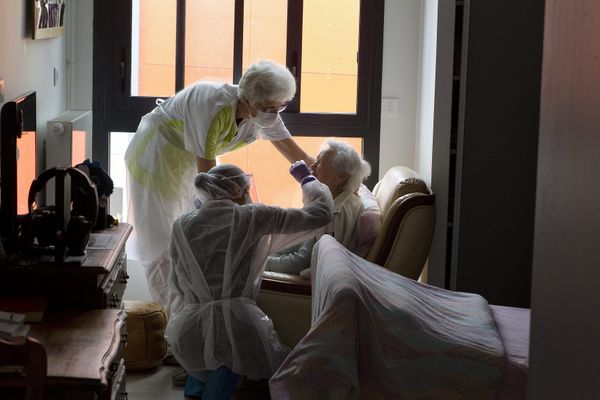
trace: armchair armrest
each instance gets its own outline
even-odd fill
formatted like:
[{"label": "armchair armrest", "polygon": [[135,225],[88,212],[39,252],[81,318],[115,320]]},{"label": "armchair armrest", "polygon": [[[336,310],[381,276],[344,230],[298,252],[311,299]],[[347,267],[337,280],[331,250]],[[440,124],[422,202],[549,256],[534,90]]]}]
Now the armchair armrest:
[{"label": "armchair armrest", "polygon": [[292,294],[311,296],[311,282],[302,278],[298,275],[274,272],[272,271],[264,271],[261,286],[261,290],[273,291]]}]

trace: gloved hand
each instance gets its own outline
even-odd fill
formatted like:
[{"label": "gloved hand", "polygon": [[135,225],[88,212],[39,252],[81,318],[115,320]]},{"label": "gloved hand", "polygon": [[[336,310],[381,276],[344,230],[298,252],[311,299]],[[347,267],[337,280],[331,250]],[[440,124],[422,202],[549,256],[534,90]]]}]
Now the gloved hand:
[{"label": "gloved hand", "polygon": [[302,185],[306,183],[312,181],[317,179],[311,174],[311,170],[303,160],[293,162],[289,170],[291,175]]}]

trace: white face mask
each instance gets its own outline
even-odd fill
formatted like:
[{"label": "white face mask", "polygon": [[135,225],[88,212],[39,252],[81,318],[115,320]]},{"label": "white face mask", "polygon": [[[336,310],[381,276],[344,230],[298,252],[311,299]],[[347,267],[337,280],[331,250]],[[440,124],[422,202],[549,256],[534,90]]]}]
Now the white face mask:
[{"label": "white face mask", "polygon": [[277,119],[278,115],[278,113],[268,113],[257,110],[256,116],[252,117],[251,118],[252,121],[262,128],[271,128],[275,123]]}]

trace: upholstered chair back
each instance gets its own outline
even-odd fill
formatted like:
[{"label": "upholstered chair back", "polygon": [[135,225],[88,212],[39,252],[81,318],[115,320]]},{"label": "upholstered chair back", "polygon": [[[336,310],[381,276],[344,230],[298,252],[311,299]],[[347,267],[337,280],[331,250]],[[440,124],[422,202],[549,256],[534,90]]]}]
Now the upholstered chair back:
[{"label": "upholstered chair back", "polygon": [[415,280],[419,278],[425,264],[431,244],[435,222],[435,197],[424,181],[419,178],[416,172],[409,168],[402,166],[396,166],[388,170],[384,176],[376,185],[373,192],[377,200],[381,211],[382,225],[375,241],[366,258],[370,261],[387,268],[392,271]]}]

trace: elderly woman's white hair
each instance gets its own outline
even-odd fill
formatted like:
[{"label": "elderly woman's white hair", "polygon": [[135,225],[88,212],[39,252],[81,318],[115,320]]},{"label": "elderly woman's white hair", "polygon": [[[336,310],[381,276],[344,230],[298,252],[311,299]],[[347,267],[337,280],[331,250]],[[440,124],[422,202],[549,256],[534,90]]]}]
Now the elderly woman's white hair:
[{"label": "elderly woman's white hair", "polygon": [[350,176],[344,185],[343,190],[355,191],[359,189],[360,185],[371,173],[371,166],[367,161],[363,160],[350,144],[340,141],[332,139],[327,139],[321,148],[321,152],[326,152],[331,153],[330,160],[331,165],[339,172],[347,173]]},{"label": "elderly woman's white hair", "polygon": [[296,83],[294,77],[286,67],[267,60],[262,60],[251,65],[242,76],[239,83],[239,89],[241,98],[245,99],[252,104],[268,101],[284,103],[292,100],[296,91]]}]

